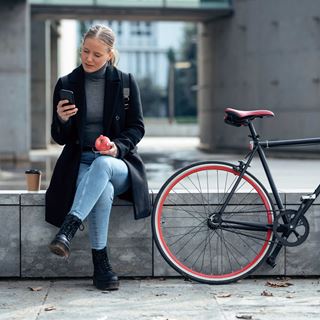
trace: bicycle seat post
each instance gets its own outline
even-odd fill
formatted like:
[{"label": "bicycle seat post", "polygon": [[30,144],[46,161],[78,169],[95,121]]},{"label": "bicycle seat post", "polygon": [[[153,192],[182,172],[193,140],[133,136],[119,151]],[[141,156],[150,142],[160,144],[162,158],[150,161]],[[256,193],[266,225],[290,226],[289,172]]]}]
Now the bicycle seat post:
[{"label": "bicycle seat post", "polygon": [[259,139],[259,135],[257,133],[253,124],[251,120],[249,120],[247,121],[248,125],[251,135],[248,137],[250,137],[254,140],[252,141],[257,141]]}]

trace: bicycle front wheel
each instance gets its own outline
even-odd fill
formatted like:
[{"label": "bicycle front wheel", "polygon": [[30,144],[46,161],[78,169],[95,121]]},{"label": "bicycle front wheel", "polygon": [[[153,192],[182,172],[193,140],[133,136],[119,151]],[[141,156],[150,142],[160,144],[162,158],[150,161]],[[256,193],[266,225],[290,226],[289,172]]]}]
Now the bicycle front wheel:
[{"label": "bicycle front wheel", "polygon": [[[242,178],[230,200],[224,210],[223,214],[219,216],[220,211],[237,180],[240,174],[232,164],[222,162],[208,161],[192,164],[178,171],[167,180],[157,195],[152,216],[152,224],[155,241],[160,253],[173,268],[184,276],[200,282],[212,284],[226,283],[235,281],[246,276],[259,266],[272,248],[273,239],[272,226],[274,219],[274,212],[272,203],[264,187],[254,176],[247,172]],[[259,229],[249,227],[253,224],[264,226]]]}]

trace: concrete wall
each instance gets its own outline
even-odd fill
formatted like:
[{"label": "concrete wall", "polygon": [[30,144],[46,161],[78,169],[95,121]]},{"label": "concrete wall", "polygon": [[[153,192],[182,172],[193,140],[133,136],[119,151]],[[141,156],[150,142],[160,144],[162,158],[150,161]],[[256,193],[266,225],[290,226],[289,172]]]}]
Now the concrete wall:
[{"label": "concrete wall", "polygon": [[[0,191],[0,277],[79,277],[92,275],[91,249],[90,248],[86,223],[84,232],[78,231],[72,243],[72,250],[69,260],[64,260],[54,255],[49,252],[48,245],[56,233],[58,229],[44,222],[44,192],[32,193],[20,191],[12,192]],[[178,275],[164,260],[158,251],[153,241],[150,218],[139,220],[134,220],[131,205],[124,201],[116,201],[113,207],[111,217],[109,235],[110,254],[113,267],[121,276],[174,276]],[[259,275],[311,275],[316,276],[320,275],[319,245],[320,219],[319,203],[318,199],[307,215],[311,228],[309,237],[300,247],[283,248],[278,257],[276,269],[272,269],[267,265],[262,265],[254,274]],[[281,195],[284,202],[288,208],[295,208],[302,194],[289,192]],[[150,198],[155,199],[156,194],[150,193]],[[192,202],[190,197],[187,205]]]},{"label": "concrete wall", "polygon": [[12,157],[27,158],[30,147],[30,133],[31,129],[30,112],[30,64],[29,59],[30,43],[29,39],[30,29],[30,19],[29,6],[26,1],[20,2],[2,2],[0,4],[0,31],[1,55],[0,78],[0,95],[1,99],[0,116],[0,153],[3,159],[5,157],[14,158]]},{"label": "concrete wall", "polygon": [[320,49],[320,8],[318,0],[301,1],[297,0],[236,0],[234,4],[234,16],[216,21],[201,24],[199,31],[200,40],[199,57],[199,111],[201,146],[209,150],[235,149],[240,146],[247,147],[247,130],[237,128],[225,125],[223,121],[224,109],[230,107],[247,110],[260,108],[269,109],[275,112],[276,118],[255,121],[257,128],[267,138],[299,138],[320,136],[319,122],[320,116],[320,73],[319,69]]}]

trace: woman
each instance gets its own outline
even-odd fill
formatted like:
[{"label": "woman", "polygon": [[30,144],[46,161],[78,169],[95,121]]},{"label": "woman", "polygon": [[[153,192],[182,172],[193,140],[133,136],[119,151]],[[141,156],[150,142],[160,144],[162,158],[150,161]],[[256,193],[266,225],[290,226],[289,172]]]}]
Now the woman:
[{"label": "woman", "polygon": [[[150,213],[150,204],[144,164],[137,152],[136,145],[144,135],[144,128],[140,95],[137,85],[133,77],[129,74],[130,86],[129,107],[125,106],[123,92],[122,72],[115,67],[115,50],[114,46],[115,38],[113,31],[108,27],[97,25],[90,28],[84,36],[81,51],[81,65],[68,75],[59,79],[54,90],[53,103],[53,114],[51,132],[53,139],[58,143],[65,146],[56,164],[49,187],[46,193],[46,221],[61,228],[49,246],[51,251],[60,256],[69,257],[70,242],[83,221],[88,218],[89,230],[94,268],[93,283],[100,290],[111,290],[118,289],[119,283],[118,277],[112,270],[107,253],[107,237],[109,217],[114,197],[118,195],[123,198],[133,202],[134,214],[136,219],[147,217]],[[94,150],[95,139],[102,134],[110,138],[110,150],[98,152]],[[73,90],[75,103],[70,105],[68,100],[60,100],[60,89]]]}]

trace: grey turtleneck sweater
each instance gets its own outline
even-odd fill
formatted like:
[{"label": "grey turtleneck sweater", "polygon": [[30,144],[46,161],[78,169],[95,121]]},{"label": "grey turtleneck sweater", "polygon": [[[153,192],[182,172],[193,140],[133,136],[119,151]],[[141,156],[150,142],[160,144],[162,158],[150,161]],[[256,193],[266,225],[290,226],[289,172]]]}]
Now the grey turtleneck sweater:
[{"label": "grey turtleneck sweater", "polygon": [[105,84],[105,80],[106,64],[102,68],[94,72],[90,73],[85,72],[85,91],[87,112],[86,113],[86,119],[84,133],[84,146],[94,146],[95,141],[98,136],[103,133],[103,114],[104,104]]}]

